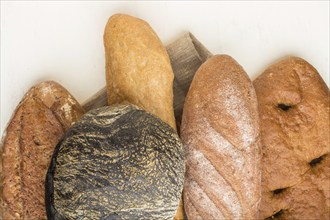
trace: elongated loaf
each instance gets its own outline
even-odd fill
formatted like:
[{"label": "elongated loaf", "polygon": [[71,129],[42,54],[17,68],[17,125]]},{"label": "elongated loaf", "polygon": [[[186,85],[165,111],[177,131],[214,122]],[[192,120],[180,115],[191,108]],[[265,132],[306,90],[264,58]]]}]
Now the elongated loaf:
[{"label": "elongated loaf", "polygon": [[[105,29],[104,36],[104,42],[106,57],[106,73],[108,104],[131,103],[158,117],[176,130],[176,126],[173,105],[173,82],[174,76],[171,65],[170,60],[165,48],[156,34],[146,21],[130,16],[122,14],[117,14],[110,17]],[[176,219],[183,219],[182,201],[180,203],[177,214],[175,216]],[[180,198],[172,198],[173,201],[177,199],[179,205]],[[184,173],[184,169],[177,172]]]},{"label": "elongated loaf", "polygon": [[50,81],[41,83],[31,88],[27,93],[17,108],[7,128],[2,147],[2,152],[1,156],[2,160],[1,181],[1,204],[0,213],[3,220],[12,219],[46,219],[46,213],[44,205],[45,180],[46,174],[50,159],[56,145],[65,131],[83,114],[83,110],[75,99],[71,96],[67,90],[55,82]]},{"label": "elongated loaf", "polygon": [[157,116],[176,130],[173,106],[173,82],[174,76],[171,65],[170,60],[165,48],[158,37],[149,24],[142,20],[128,15],[121,14],[117,14],[110,17],[105,29],[104,36],[104,42],[106,57],[106,76],[107,86],[108,104],[127,102],[134,104],[147,111]]},{"label": "elongated loaf", "polygon": [[185,148],[187,161],[183,196],[185,209],[188,219],[258,219],[258,206],[260,199],[260,187],[261,179],[258,114],[255,92],[251,82],[242,67],[231,57],[224,55],[216,55],[206,61],[198,70],[192,82],[184,105],[181,137]]},{"label": "elongated loaf", "polygon": [[288,57],[277,62],[266,69],[254,82],[259,105],[260,122],[263,156],[262,199],[260,213],[260,218],[299,219],[330,219],[330,135],[329,131],[330,125],[329,111],[330,103],[329,90],[315,68],[303,59],[295,57]]}]

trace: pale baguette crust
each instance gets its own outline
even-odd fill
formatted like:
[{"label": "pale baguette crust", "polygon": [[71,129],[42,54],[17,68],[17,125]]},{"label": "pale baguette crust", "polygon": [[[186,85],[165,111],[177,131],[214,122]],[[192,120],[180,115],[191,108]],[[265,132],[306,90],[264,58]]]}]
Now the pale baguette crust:
[{"label": "pale baguette crust", "polygon": [[7,128],[1,149],[2,168],[1,173],[1,193],[0,218],[5,219],[46,219],[46,214],[44,204],[45,199],[44,194],[45,177],[53,150],[65,131],[76,121],[82,116],[83,110],[79,104],[69,93],[69,92],[56,82],[48,81],[39,84],[29,90],[15,111],[11,120]]},{"label": "pale baguette crust", "polygon": [[126,102],[132,103],[149,112],[157,116],[176,130],[173,106],[173,82],[174,76],[168,55],[165,48],[156,34],[149,25],[149,24],[142,20],[128,15],[120,14],[111,16],[105,28],[104,37],[104,42],[106,57],[106,74],[108,103],[111,104]]},{"label": "pale baguette crust", "polygon": [[230,57],[225,55],[216,55],[205,62],[198,70],[191,84],[184,106],[181,136],[186,152],[186,177],[184,185],[184,204],[186,213],[189,220],[194,219],[258,219],[258,206],[260,199],[260,184],[261,180],[259,132],[256,96],[253,86],[246,73],[238,63]]}]

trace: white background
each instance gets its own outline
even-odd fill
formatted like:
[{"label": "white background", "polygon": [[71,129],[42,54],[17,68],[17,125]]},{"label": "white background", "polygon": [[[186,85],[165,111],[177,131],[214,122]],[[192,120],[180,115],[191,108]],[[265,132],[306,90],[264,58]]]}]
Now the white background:
[{"label": "white background", "polygon": [[24,94],[33,85],[42,80],[56,80],[66,87],[81,103],[105,85],[105,70],[103,40],[103,29],[110,15],[117,13],[126,13],[146,20],[154,29],[162,41],[166,44],[172,41],[186,31],[191,31],[212,53],[229,54],[239,62],[253,79],[259,74],[270,64],[284,56],[291,55],[299,56],[305,59],[315,67],[329,86],[329,1],[317,2],[298,1],[288,2],[283,1],[267,2],[258,1],[254,2],[213,2],[198,1],[184,2],[166,1],[144,2],[77,1],[67,2],[62,1],[46,2],[1,2],[1,134],[14,110]]}]

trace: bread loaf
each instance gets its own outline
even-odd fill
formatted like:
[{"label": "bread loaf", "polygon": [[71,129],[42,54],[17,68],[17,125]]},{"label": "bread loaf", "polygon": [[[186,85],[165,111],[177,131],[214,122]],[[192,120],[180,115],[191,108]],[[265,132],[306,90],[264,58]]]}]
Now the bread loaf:
[{"label": "bread loaf", "polygon": [[12,219],[46,219],[46,214],[44,204],[44,188],[46,173],[50,160],[52,154],[57,143],[65,131],[83,114],[83,110],[75,99],[71,96],[67,90],[55,82],[50,81],[41,83],[31,88],[27,93],[17,108],[7,128],[2,147],[2,151],[1,190],[1,204],[0,213],[3,220]]},{"label": "bread loaf", "polygon": [[[149,24],[142,20],[128,15],[121,14],[117,14],[110,17],[105,29],[104,36],[104,42],[106,57],[106,73],[108,104],[125,103],[131,103],[158,117],[169,125],[175,130],[176,128],[173,105],[173,83],[174,75],[171,66],[170,60],[165,48],[158,37]],[[180,203],[175,219],[183,219],[182,201]],[[177,171],[184,173],[184,169]]]},{"label": "bread loaf", "polygon": [[259,137],[258,112],[255,92],[251,82],[242,67],[231,57],[224,55],[216,55],[206,61],[197,71],[191,85],[184,104],[181,136],[186,153],[186,170],[183,195],[185,211],[189,220],[198,219],[258,219],[258,206],[260,199],[260,185],[261,181]]},{"label": "bread loaf", "polygon": [[111,16],[105,28],[104,37],[104,42],[106,57],[106,76],[107,86],[108,104],[113,104],[127,102],[134,104],[147,111],[157,116],[176,130],[173,106],[173,83],[174,75],[171,66],[170,60],[165,48],[156,34],[146,22],[137,18],[128,15],[120,14]]},{"label": "bread loaf", "polygon": [[329,160],[330,146],[329,90],[315,68],[303,59],[295,57],[288,57],[270,66],[254,81],[254,85],[258,99],[263,153],[263,165],[262,198],[260,214],[261,219],[276,217],[280,219],[330,219],[330,168]]},{"label": "bread loaf", "polygon": [[81,120],[72,126],[57,147],[53,156],[51,165],[47,175],[46,197],[47,213],[48,219],[172,219],[177,207],[183,183],[183,173],[184,165],[182,144],[175,130],[158,118],[132,105],[118,105],[116,106],[99,108],[86,113]]}]

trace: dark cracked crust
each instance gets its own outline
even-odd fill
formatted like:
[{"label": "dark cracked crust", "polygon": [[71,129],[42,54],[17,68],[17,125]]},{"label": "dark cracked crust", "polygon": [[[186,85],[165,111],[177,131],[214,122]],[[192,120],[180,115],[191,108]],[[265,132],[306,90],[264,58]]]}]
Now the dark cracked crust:
[{"label": "dark cracked crust", "polygon": [[56,147],[46,179],[46,199],[47,215],[49,219],[137,219],[141,218],[148,219],[169,219],[173,218],[178,205],[183,184],[184,172],[184,162],[182,146],[177,134],[171,127],[152,115],[131,105],[121,105],[113,107],[104,107],[89,112],[67,132],[64,138]]}]

